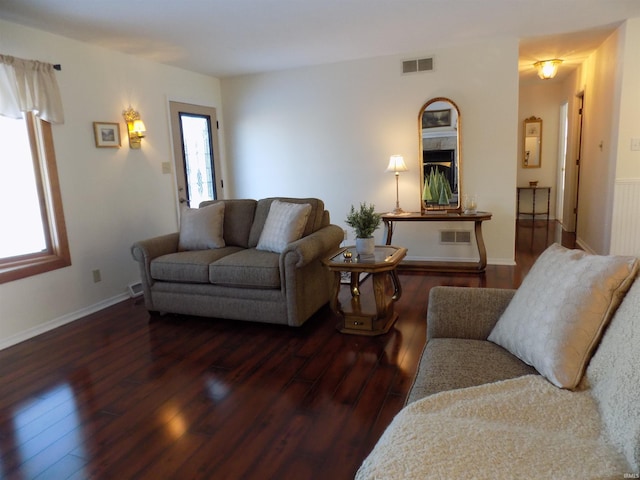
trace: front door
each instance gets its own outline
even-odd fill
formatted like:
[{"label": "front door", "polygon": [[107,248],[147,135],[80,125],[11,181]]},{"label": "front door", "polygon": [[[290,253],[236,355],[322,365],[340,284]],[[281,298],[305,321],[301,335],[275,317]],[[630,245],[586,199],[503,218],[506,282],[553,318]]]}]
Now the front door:
[{"label": "front door", "polygon": [[217,199],[222,197],[221,191],[223,187],[219,164],[219,154],[217,132],[217,121],[215,108],[194,105],[176,102],[170,102],[171,125],[174,151],[174,160],[178,193],[177,197],[181,207],[198,208],[199,204],[204,201]]}]

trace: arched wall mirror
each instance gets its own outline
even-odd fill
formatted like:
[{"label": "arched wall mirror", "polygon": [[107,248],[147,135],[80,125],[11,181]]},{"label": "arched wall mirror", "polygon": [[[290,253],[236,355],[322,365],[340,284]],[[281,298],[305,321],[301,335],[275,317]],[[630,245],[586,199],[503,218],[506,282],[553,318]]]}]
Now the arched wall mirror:
[{"label": "arched wall mirror", "polygon": [[461,131],[460,112],[456,104],[448,98],[438,97],[430,100],[424,104],[419,113],[418,120],[420,152],[421,205],[423,211],[448,210],[460,210],[461,193],[460,189],[461,153],[460,145]]},{"label": "arched wall mirror", "polygon": [[523,151],[522,164],[523,168],[541,168],[542,132],[542,119],[533,116],[524,120],[523,131]]}]

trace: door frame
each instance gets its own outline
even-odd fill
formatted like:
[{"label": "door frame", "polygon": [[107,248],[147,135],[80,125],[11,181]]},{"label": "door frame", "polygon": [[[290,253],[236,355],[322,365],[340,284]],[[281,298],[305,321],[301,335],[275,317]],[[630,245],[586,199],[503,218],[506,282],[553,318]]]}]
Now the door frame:
[{"label": "door frame", "polygon": [[179,219],[181,210],[186,206],[181,200],[181,185],[186,185],[186,181],[184,169],[183,150],[181,132],[179,121],[179,113],[185,113],[209,116],[211,120],[211,139],[213,151],[213,164],[216,198],[220,199],[224,198],[224,194],[219,143],[218,132],[219,127],[216,108],[211,106],[199,105],[169,99],[169,119],[173,158],[175,197]]},{"label": "door frame", "polygon": [[559,122],[559,127],[558,156],[556,177],[556,209],[555,216],[557,221],[564,226],[564,202],[566,179],[566,167],[568,152],[568,146],[569,106],[569,102],[565,101],[560,105]]},{"label": "door frame", "polygon": [[580,183],[580,176],[582,163],[584,135],[585,103],[585,93],[584,90],[577,93],[576,98],[578,99],[576,107],[577,119],[577,142],[575,156],[575,165],[574,184],[573,221],[573,231],[578,237],[578,221],[579,205]]}]

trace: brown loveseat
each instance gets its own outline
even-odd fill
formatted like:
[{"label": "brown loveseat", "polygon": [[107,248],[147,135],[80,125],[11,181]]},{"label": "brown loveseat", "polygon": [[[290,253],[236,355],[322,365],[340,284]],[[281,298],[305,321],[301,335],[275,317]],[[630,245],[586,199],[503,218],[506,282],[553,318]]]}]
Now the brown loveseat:
[{"label": "brown loveseat", "polygon": [[[215,248],[181,249],[181,231],[135,243],[132,247],[132,255],[139,264],[146,308],[153,312],[164,312],[299,326],[330,299],[331,276],[320,260],[337,248],[343,239],[343,229],[330,223],[329,212],[325,210],[322,200],[311,198],[268,198],[260,200],[239,199],[202,202],[201,209],[223,203],[222,247]],[[274,199],[286,204],[311,205],[301,238],[286,245],[280,253],[257,248]]]}]

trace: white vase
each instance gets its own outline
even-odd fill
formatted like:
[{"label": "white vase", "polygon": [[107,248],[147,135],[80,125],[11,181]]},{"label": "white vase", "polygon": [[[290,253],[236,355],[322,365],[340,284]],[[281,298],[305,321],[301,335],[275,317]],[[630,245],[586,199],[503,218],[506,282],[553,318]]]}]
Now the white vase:
[{"label": "white vase", "polygon": [[375,237],[362,238],[356,237],[356,250],[358,254],[365,255],[372,255],[375,250]]}]

